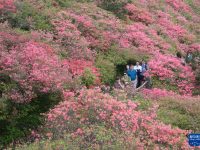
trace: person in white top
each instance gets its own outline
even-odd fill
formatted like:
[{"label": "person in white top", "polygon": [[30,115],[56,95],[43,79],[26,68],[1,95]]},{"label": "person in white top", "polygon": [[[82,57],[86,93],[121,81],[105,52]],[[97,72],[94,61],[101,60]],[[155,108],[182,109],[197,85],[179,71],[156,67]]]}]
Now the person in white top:
[{"label": "person in white top", "polygon": [[136,66],[134,66],[134,70],[136,70],[138,78],[138,83],[137,81],[138,85],[137,83],[137,88],[141,86],[141,82],[142,76],[141,77],[142,71],[142,66],[139,65],[139,62],[136,62]]}]

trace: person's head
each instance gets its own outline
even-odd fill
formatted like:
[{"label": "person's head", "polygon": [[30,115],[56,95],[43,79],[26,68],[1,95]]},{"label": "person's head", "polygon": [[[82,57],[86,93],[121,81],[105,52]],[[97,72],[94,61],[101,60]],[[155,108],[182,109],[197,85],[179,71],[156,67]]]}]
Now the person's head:
[{"label": "person's head", "polygon": [[134,66],[132,64],[130,67],[131,71],[135,70],[134,69]]},{"label": "person's head", "polygon": [[129,65],[126,65],[126,69],[129,70]]},{"label": "person's head", "polygon": [[142,64],[145,65],[145,60],[142,60]]},{"label": "person's head", "polygon": [[126,76],[127,75],[127,71],[124,71],[124,76]]},{"label": "person's head", "polygon": [[119,82],[120,82],[120,77],[116,77],[116,81]]},{"label": "person's head", "polygon": [[136,62],[136,65],[139,66],[139,62]]},{"label": "person's head", "polygon": [[191,52],[187,51],[187,55],[190,55],[190,53]]}]

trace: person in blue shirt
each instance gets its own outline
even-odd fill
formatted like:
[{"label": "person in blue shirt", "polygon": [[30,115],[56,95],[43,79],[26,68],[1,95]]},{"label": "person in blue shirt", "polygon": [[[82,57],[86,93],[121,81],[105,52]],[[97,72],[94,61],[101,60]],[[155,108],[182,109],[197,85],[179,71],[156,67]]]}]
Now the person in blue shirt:
[{"label": "person in blue shirt", "polygon": [[188,60],[189,59],[192,59],[192,56],[188,50],[187,55]]},{"label": "person in blue shirt", "polygon": [[134,66],[132,65],[131,65],[129,70],[127,72],[128,75],[131,79],[131,84],[130,85],[134,87],[136,90],[137,81],[137,77],[138,79],[136,70],[134,70]]},{"label": "person in blue shirt", "polygon": [[186,61],[185,65],[187,63],[191,63],[192,61],[192,56],[189,51],[188,51],[186,55],[185,63]]}]

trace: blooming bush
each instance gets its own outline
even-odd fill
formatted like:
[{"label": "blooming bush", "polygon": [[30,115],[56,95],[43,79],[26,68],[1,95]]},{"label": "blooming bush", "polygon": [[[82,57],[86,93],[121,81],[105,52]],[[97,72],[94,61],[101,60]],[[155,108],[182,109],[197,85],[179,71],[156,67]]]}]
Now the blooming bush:
[{"label": "blooming bush", "polygon": [[191,130],[194,132],[192,133],[198,133],[200,129],[199,122],[199,113],[198,108],[200,104],[199,97],[192,97],[176,95],[174,96],[168,96],[164,98],[160,98],[156,100],[158,102],[159,106],[158,110],[157,111],[158,119],[162,121],[166,124],[170,124],[173,126],[177,126],[182,129]]},{"label": "blooming bush", "polygon": [[169,93],[166,89],[162,90],[161,89],[153,88],[152,90],[146,89],[145,88],[142,94],[146,95],[147,98],[157,99],[165,97],[172,96],[176,95],[177,94],[171,91]]},{"label": "blooming bush", "polygon": [[[150,148],[158,149],[162,147],[183,148],[189,148],[188,146],[187,139],[181,135],[188,133],[185,131],[177,128],[172,130],[171,125],[167,126],[157,120],[156,117],[155,110],[159,105],[153,105],[153,107],[148,109],[148,111],[136,111],[135,109],[139,103],[135,103],[125,98],[123,101],[118,101],[117,98],[112,97],[107,94],[104,95],[98,92],[101,89],[95,90],[86,90],[82,89],[79,95],[75,96],[74,94],[67,91],[62,92],[66,96],[66,100],[58,105],[47,114],[43,114],[46,116],[46,128],[48,128],[48,132],[45,136],[50,139],[63,139],[69,141],[69,143],[78,147],[87,148],[96,148],[98,149],[107,147],[120,148],[128,148],[133,147],[138,149],[145,148],[149,149]],[[35,134],[35,135],[39,140],[41,135]],[[66,145],[64,143],[59,145],[62,147]],[[51,145],[47,144],[46,147],[47,148],[51,147]],[[122,143],[119,145],[117,144]]]},{"label": "blooming bush", "polygon": [[[158,78],[166,88],[167,84],[170,86],[174,86],[174,85],[178,86],[179,92],[182,94],[187,94],[191,95],[193,93],[192,89],[194,89],[194,84],[193,84],[195,80],[194,72],[193,72],[191,67],[187,65],[184,66],[182,63],[184,61],[168,55],[157,54],[154,59],[151,59],[148,63],[151,69],[148,71],[151,77],[158,77]],[[173,84],[168,84],[171,83]],[[168,79],[168,83],[167,81]]]},{"label": "blooming bush", "polygon": [[[2,32],[1,36],[2,40],[1,42],[3,48],[0,54],[0,60],[2,81],[7,83],[8,87],[6,93],[3,93],[3,98],[8,99],[12,99],[16,102],[27,102],[36,96],[41,93],[55,92],[59,92],[64,86],[68,86],[73,83],[72,78],[73,75],[81,76],[86,68],[91,68],[92,74],[96,74],[96,80],[98,80],[98,74],[92,64],[81,59],[77,60],[72,58],[66,59],[61,60],[54,52],[49,45],[45,44],[41,42],[27,41],[26,37],[20,36],[17,40],[17,36],[13,36],[9,33]],[[24,43],[20,44],[16,42],[23,41]],[[4,77],[9,79],[5,80],[4,81]]]},{"label": "blooming bush", "polygon": [[140,9],[136,7],[132,4],[126,4],[128,5],[124,6],[124,9],[128,10],[128,15],[127,15],[131,20],[147,23],[152,23],[153,21],[154,20],[150,18],[150,16],[149,12],[144,9]]},{"label": "blooming bush", "polygon": [[0,3],[0,15],[3,15],[4,13],[11,12],[15,12],[16,10],[14,4],[15,0],[5,0],[7,1],[2,0]]},{"label": "blooming bush", "polygon": [[[162,149],[186,149],[187,142],[182,134],[187,134],[183,130],[171,128],[169,124],[188,130],[198,127],[195,116],[199,116],[196,107],[193,106],[196,100],[186,96],[194,94],[194,89],[199,93],[197,77],[198,71],[193,71],[195,66],[182,65],[183,60],[173,57],[178,51],[184,56],[189,49],[195,56],[199,51],[199,3],[189,1],[181,2],[177,0],[173,1],[141,0],[134,1],[126,0],[97,0],[87,0],[88,3],[81,3],[87,1],[81,0],[72,1],[68,0],[29,0],[17,1],[7,0],[0,2],[0,23],[4,22],[0,26],[0,99],[2,103],[0,110],[3,114],[0,118],[3,125],[0,143],[6,144],[30,133],[29,128],[32,130],[38,127],[41,122],[39,112],[45,112],[54,106],[59,99],[62,103],[45,115],[47,130],[44,135],[48,140],[41,142],[41,133],[37,135],[36,144],[40,150],[40,145],[45,145],[47,149],[62,149],[80,148],[123,149]],[[100,84],[99,72],[103,82],[113,82],[116,75],[121,74],[116,66],[122,66],[130,62],[139,61],[143,58],[152,58],[148,63],[150,69],[146,74],[151,76],[154,88],[150,90],[144,90],[142,96],[131,89],[111,92],[112,96],[99,94],[99,90],[88,90],[77,91],[86,86],[90,88]],[[185,125],[180,125],[173,120],[172,121],[164,114],[165,110],[172,116]],[[150,103],[155,100],[160,102],[162,110],[157,110]],[[195,111],[184,108],[188,105],[194,107]],[[178,108],[171,109],[171,103],[175,103]],[[185,124],[184,120],[188,120],[195,125]],[[39,105],[49,106],[43,109]],[[127,99],[129,98],[138,102],[133,102]],[[184,95],[183,97],[176,96],[179,94]],[[171,102],[167,108],[167,101]],[[199,68],[196,62],[195,67]],[[180,100],[180,104],[175,100]],[[162,97],[166,100],[164,103]]]},{"label": "blooming bush", "polygon": [[173,6],[176,11],[182,10],[184,12],[190,12],[190,7],[186,4],[183,2],[178,1],[180,0],[166,0],[166,2]]}]

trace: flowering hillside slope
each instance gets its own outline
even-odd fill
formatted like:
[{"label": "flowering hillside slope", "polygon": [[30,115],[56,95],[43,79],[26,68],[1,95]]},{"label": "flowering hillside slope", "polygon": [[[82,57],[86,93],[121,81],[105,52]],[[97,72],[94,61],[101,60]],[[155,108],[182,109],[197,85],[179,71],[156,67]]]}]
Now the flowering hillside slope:
[{"label": "flowering hillside slope", "polygon": [[[193,60],[196,56],[200,56],[200,2],[196,0],[118,0],[42,0],[0,0],[0,7],[0,119],[1,131],[0,149],[12,142],[14,147],[20,138],[31,137],[37,138],[33,145],[38,146],[37,140],[42,141],[39,136],[45,135],[45,142],[52,142],[49,148],[53,148],[58,145],[67,148],[74,145],[78,148],[103,148],[107,149],[114,148],[159,149],[189,149],[186,136],[189,132],[199,130],[198,119],[199,113],[198,108],[191,112],[184,106],[189,105],[186,101],[200,106],[200,99],[192,96],[199,94],[200,90],[199,67],[198,62]],[[116,67],[140,61],[146,59],[150,68],[147,72],[153,83],[153,89],[144,91],[139,97],[129,98],[124,93],[110,96],[99,94],[100,90],[79,90],[84,87],[91,88],[106,82],[114,82],[117,75],[122,75]],[[167,116],[162,113],[164,109],[181,122],[181,124],[174,120],[168,121]],[[190,62],[183,64],[187,51],[191,52],[193,57]],[[169,101],[169,107],[163,107],[168,103],[168,99],[172,99],[172,103],[178,105],[175,109]],[[155,110],[155,100],[160,105],[158,111]],[[45,130],[38,128],[43,124]],[[31,131],[40,132],[32,135]],[[176,57],[177,52],[182,58]],[[112,138],[116,135],[119,140]],[[47,120],[41,120],[46,116]],[[191,123],[185,123],[184,119]],[[69,145],[65,145],[65,139]],[[176,102],[178,98],[181,103]],[[149,106],[143,104],[148,102]]]}]

